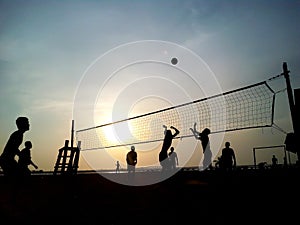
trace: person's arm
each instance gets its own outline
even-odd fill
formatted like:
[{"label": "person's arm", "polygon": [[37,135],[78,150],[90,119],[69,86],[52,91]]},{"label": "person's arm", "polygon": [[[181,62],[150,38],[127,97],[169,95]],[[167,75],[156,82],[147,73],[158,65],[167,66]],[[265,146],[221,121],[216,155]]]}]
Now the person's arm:
[{"label": "person's arm", "polygon": [[234,152],[233,150],[233,155],[234,165],[232,166],[236,167],[236,157]]},{"label": "person's arm", "polygon": [[173,126],[169,127],[175,130],[175,133],[173,134],[173,138],[177,136],[180,132],[178,129]]},{"label": "person's arm", "polygon": [[164,135],[166,135],[167,127],[166,125],[163,125],[164,131]]},{"label": "person's arm", "polygon": [[21,151],[19,148],[22,143],[23,138],[23,134],[19,134],[21,133],[18,131],[15,132],[11,135],[7,144],[9,147],[9,149],[15,149],[13,150],[15,155],[19,156],[19,155]]},{"label": "person's arm", "polygon": [[16,154],[19,158],[21,152],[22,151],[17,148],[16,150]]},{"label": "person's arm", "polygon": [[137,163],[137,152],[135,155],[135,166]]},{"label": "person's arm", "polygon": [[198,137],[195,130],[192,128],[190,128],[191,131],[196,139],[198,139]]},{"label": "person's arm", "polygon": [[38,167],[31,159],[30,164],[36,169],[38,169]]},{"label": "person's arm", "polygon": [[178,158],[176,152],[175,154],[176,163],[178,166],[179,163]]},{"label": "person's arm", "polygon": [[194,127],[189,129],[191,130],[191,131],[196,139],[199,139],[200,135],[200,134],[196,129],[196,125],[198,124],[194,123]]}]

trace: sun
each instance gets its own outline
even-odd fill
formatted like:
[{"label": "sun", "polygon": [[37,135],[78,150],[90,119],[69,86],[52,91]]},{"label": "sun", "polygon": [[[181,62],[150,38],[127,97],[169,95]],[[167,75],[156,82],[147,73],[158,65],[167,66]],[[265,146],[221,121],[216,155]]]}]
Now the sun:
[{"label": "sun", "polygon": [[105,140],[108,140],[106,141],[112,144],[118,144],[118,140],[113,129],[113,127],[109,126],[107,127],[103,127],[103,132]]}]

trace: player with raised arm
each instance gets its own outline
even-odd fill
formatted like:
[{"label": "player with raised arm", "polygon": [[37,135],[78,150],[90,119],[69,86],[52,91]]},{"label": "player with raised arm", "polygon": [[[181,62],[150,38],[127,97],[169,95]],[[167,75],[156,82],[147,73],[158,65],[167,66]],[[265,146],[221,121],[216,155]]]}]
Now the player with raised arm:
[{"label": "player with raised arm", "polygon": [[[170,129],[167,129],[167,126],[163,125],[164,131],[164,137],[163,144],[161,150],[159,154],[159,161],[162,167],[162,172],[163,172],[169,167],[168,152],[169,148],[171,147],[173,138],[175,138],[180,132],[178,129],[173,126],[170,126]],[[172,133],[172,129],[171,131],[172,128],[175,132],[176,133]]]}]

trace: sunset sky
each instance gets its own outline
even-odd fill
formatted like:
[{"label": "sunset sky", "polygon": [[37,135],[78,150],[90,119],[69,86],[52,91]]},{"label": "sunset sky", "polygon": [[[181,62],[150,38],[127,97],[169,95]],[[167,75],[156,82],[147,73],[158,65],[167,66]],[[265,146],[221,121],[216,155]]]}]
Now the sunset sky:
[{"label": "sunset sky", "polygon": [[[24,140],[32,140],[32,160],[43,170],[53,170],[59,148],[63,147],[65,139],[70,139],[71,121],[75,118],[75,130],[81,129],[107,122],[116,118],[109,106],[114,104],[113,100],[130,99],[130,104],[120,111],[121,116],[128,116],[133,109],[138,110],[133,104],[140,102],[141,111],[148,112],[190,100],[206,97],[260,82],[282,73],[282,63],[287,62],[293,89],[300,88],[300,23],[300,1],[293,0],[215,1],[194,0],[154,1],[91,1],[87,0],[63,1],[33,1],[0,0],[0,137],[0,148],[3,149],[11,133],[16,130],[15,120],[19,116],[28,116],[30,123],[30,130],[24,134]],[[259,146],[282,145],[286,134],[274,128],[258,129],[229,132],[220,137],[211,139],[223,148],[225,141],[230,141],[236,153],[238,164],[253,164],[252,148]],[[171,76],[173,69],[172,65],[166,67],[166,71],[161,71],[159,65],[165,62],[161,55],[154,56],[155,50],[170,58],[183,49],[190,55],[199,57],[210,77],[201,77],[198,81],[213,79],[215,86],[209,86],[198,95],[191,81],[180,82]],[[125,167],[125,155],[129,148],[115,150],[98,150],[110,152],[104,156],[86,152],[82,155],[79,169],[88,169],[88,164],[96,169],[115,168],[116,159]],[[274,123],[286,132],[292,132],[292,127],[286,91],[282,91],[285,87],[285,81],[282,77],[273,82],[274,90],[280,92],[276,95]],[[91,118],[87,121],[83,120],[84,114],[78,116],[78,111],[83,110],[74,103],[81,92],[87,95],[86,102],[96,98],[95,107],[102,107],[99,111],[95,110],[95,118]],[[98,81],[90,80],[86,81],[94,66],[98,66],[97,70],[116,72],[125,69],[137,71],[144,76],[151,79],[149,83],[133,75],[127,76],[119,73],[120,79],[115,80],[106,73],[99,73]],[[135,60],[142,60],[149,54],[157,65],[154,70],[134,64]],[[274,153],[282,164],[282,148],[268,151],[266,158],[259,154],[259,161],[270,161]],[[141,157],[137,166],[149,166],[158,157],[150,152]],[[183,93],[187,93],[189,97],[174,100],[169,93],[176,93],[176,86]],[[159,100],[152,106],[142,102],[143,96],[147,102],[148,95],[155,95]],[[188,56],[177,64],[183,71],[188,70]],[[141,53],[134,43],[145,43],[147,53]],[[99,88],[94,92],[88,87],[95,82]],[[165,81],[167,93],[157,87]],[[166,77],[158,79],[153,75],[165,73]],[[152,49],[147,40],[156,41]],[[132,62],[132,68],[125,67]],[[137,92],[130,92],[129,86]],[[192,145],[196,144],[195,140],[191,139]],[[122,93],[116,99],[116,93]]]}]

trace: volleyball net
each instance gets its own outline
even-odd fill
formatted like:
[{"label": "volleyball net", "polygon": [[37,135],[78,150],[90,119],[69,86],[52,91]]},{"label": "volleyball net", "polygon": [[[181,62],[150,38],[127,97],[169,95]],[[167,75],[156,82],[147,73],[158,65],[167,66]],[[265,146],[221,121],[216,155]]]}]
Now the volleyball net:
[{"label": "volleyball net", "polygon": [[238,130],[265,127],[270,127],[273,125],[274,111],[275,93],[266,81],[258,83],[234,90],[167,108],[128,118],[76,131],[76,137],[77,141],[81,141],[81,150],[93,150],[111,148],[130,145],[144,144],[153,142],[162,141],[164,137],[164,132],[163,125],[175,127],[181,131],[177,138],[184,138],[193,136],[190,129],[197,123],[197,130],[201,131],[206,127],[210,129],[212,133],[234,131]]}]

